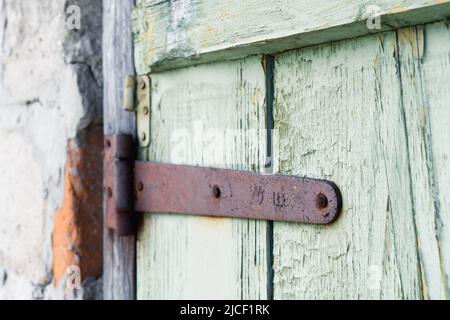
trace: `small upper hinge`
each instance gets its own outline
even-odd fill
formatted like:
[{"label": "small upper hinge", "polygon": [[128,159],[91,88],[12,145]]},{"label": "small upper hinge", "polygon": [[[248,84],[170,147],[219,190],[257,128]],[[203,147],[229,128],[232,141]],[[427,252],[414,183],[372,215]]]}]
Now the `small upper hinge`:
[{"label": "small upper hinge", "polygon": [[137,223],[136,216],[134,213],[134,184],[133,177],[134,151],[133,138],[129,135],[106,135],[105,140],[104,169],[104,190],[105,194],[104,198],[106,213],[106,223],[108,227],[116,231],[118,235],[128,235],[136,233]]},{"label": "small upper hinge", "polygon": [[136,77],[132,76],[128,76],[125,81],[124,92],[124,107],[125,111],[136,112],[137,122],[137,131],[139,146],[144,148],[149,146],[150,140],[150,121],[151,99],[151,82],[150,77],[146,75]]}]

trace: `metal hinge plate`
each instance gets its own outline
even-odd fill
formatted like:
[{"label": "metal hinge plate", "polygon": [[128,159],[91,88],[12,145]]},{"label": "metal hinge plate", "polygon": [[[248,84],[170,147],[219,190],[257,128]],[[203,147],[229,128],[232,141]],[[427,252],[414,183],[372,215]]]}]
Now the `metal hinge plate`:
[{"label": "metal hinge plate", "polygon": [[315,224],[328,224],[334,222],[340,214],[342,203],[339,189],[333,182],[293,176],[269,175],[248,172],[136,161],[129,161],[129,149],[132,144],[132,136],[106,136],[105,169],[105,182],[107,197],[108,226],[123,235],[133,233],[135,229],[136,214],[132,212],[150,212],[188,214],[208,216],[296,222]]},{"label": "metal hinge plate", "polygon": [[149,146],[150,142],[150,124],[151,102],[151,81],[150,77],[146,75],[136,77],[132,76],[128,76],[125,81],[124,96],[124,107],[125,111],[134,112],[136,113],[137,125],[137,130],[139,145],[144,148]]}]

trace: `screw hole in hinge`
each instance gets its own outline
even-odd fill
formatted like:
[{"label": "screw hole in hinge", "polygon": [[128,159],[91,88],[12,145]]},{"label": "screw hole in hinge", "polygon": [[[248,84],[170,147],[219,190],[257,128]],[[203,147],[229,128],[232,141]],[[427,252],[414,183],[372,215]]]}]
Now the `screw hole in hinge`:
[{"label": "screw hole in hinge", "polygon": [[106,144],[106,148],[108,149],[111,148],[111,142],[109,139],[105,141],[107,142],[104,144]]},{"label": "screw hole in hinge", "polygon": [[221,191],[219,187],[220,186],[214,185],[212,189],[213,197],[217,199],[219,199],[221,196]]},{"label": "screw hole in hinge", "polygon": [[144,90],[146,88],[146,84],[144,80],[142,78],[139,82],[139,86],[141,90]]},{"label": "screw hole in hinge", "polygon": [[144,189],[144,184],[141,182],[139,182],[137,186],[137,190],[138,192],[142,192]]},{"label": "screw hole in hinge", "polygon": [[106,188],[106,193],[108,198],[112,198],[113,194],[113,192],[111,188],[109,187]]}]

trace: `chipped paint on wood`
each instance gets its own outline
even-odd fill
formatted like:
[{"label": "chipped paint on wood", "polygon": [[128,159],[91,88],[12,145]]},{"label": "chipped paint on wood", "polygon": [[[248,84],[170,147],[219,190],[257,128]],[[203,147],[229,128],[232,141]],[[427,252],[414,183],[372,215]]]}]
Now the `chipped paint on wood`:
[{"label": "chipped paint on wood", "polygon": [[403,116],[401,88],[397,71],[395,32],[388,32],[381,37],[377,35],[308,48],[276,56],[275,73],[275,100],[276,128],[280,130],[279,165],[281,173],[304,175],[334,180],[341,189],[344,207],[341,217],[334,225],[322,227],[280,223],[274,223],[274,295],[276,299],[416,299],[422,296],[419,278],[419,271],[408,158],[407,141]]},{"label": "chipped paint on wood", "polygon": [[[260,57],[251,57],[247,59],[188,68],[152,75],[152,102],[151,137],[149,160],[161,162],[250,170],[263,170],[265,161],[265,134],[258,134],[265,127],[265,76]],[[138,258],[137,267],[138,299],[267,299],[269,290],[268,252],[266,246],[268,239],[267,222],[161,214],[146,214],[138,238],[137,252]]]},{"label": "chipped paint on wood", "polygon": [[450,111],[447,104],[450,99],[450,33],[447,23],[435,23],[358,39],[298,50],[277,56],[275,70],[276,97],[275,102],[276,123],[280,133],[279,162],[280,170],[285,173],[314,175],[336,181],[343,193],[344,209],[341,218],[335,225],[323,228],[276,223],[274,227],[274,298],[291,298],[322,299],[332,298],[449,299],[450,244],[449,165],[450,148],[448,144]]},{"label": "chipped paint on wood", "polygon": [[[221,0],[181,1],[167,1],[141,0],[134,13],[134,22],[137,71],[141,74],[225,59],[235,59],[253,54],[272,53],[379,32],[416,24],[442,20],[450,15],[450,0],[410,0],[390,1],[380,0],[367,2],[362,0],[317,0],[312,7],[309,2],[294,0],[267,0],[225,1]],[[382,30],[372,30],[366,27],[369,6],[378,6],[382,25]]]},{"label": "chipped paint on wood", "polygon": [[[448,23],[443,22],[414,27],[277,54],[275,68],[275,121],[279,134],[274,142],[275,160],[274,167],[282,173],[312,176],[337,181],[344,196],[344,211],[337,224],[324,227],[282,223],[275,223],[273,229],[273,284],[268,264],[271,260],[270,229],[267,224],[223,219],[151,214],[145,216],[138,242],[138,298],[268,298],[273,287],[274,297],[280,299],[334,299],[343,298],[366,299],[448,299],[450,272],[450,175],[448,138],[450,89],[449,32]],[[208,61],[240,57],[255,52],[274,52],[366,34],[362,24],[352,24],[364,15],[364,6],[357,1],[340,1],[332,11],[340,20],[314,20],[316,10],[323,12],[333,1],[322,2],[307,12],[306,25],[297,22],[299,29],[285,29],[281,23],[273,31],[255,26],[250,18],[237,27],[231,23],[240,14],[261,14],[257,9],[252,12],[252,1],[238,4],[228,1],[212,14],[208,2],[196,2],[177,17],[184,36],[167,51],[166,27],[169,23],[168,5],[142,0],[137,12],[143,15],[134,21],[139,33],[140,19],[153,19],[153,34],[136,40],[137,72],[169,69]],[[212,128],[263,128],[265,87],[259,58],[209,64],[153,74],[152,143],[147,159],[164,162],[214,166],[215,160],[201,142],[190,141],[183,156],[174,161],[171,148],[178,142],[171,139],[174,130],[195,127],[195,119],[201,119]],[[447,1],[401,1],[390,3],[384,22],[394,27],[439,19],[450,13]],[[231,158],[224,162],[224,167],[260,170],[263,161],[260,141],[251,133],[226,143]],[[275,21],[282,17],[289,23],[298,18],[295,6],[287,6],[273,16]],[[147,58],[139,53],[143,47],[155,51]],[[187,11],[189,16],[187,25],[180,22]],[[241,33],[249,29],[251,38],[245,38]],[[270,13],[270,5],[259,4],[265,10]],[[151,43],[144,38],[152,36],[156,39]],[[281,39],[293,32],[293,38]],[[332,28],[340,21],[344,26]]]},{"label": "chipped paint on wood", "polygon": [[450,135],[450,110],[449,106],[450,96],[450,31],[445,22],[423,26],[418,26],[399,30],[399,59],[405,118],[407,126],[409,156],[410,160],[414,214],[419,247],[419,256],[425,297],[431,299],[448,299],[450,295],[450,200],[450,166],[448,162],[450,155],[450,148],[447,140]]}]

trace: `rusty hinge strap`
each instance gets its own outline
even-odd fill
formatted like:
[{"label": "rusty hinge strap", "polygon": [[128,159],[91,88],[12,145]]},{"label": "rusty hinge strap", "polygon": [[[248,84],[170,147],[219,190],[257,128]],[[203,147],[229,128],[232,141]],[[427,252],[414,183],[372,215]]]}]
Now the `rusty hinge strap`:
[{"label": "rusty hinge strap", "polygon": [[[115,198],[115,194],[120,197],[125,197],[124,201],[114,200],[107,201],[108,205],[118,206],[117,210],[107,207],[112,218],[108,220],[108,225],[122,234],[129,230],[134,230],[134,225],[124,219],[128,218],[135,219],[129,202],[133,192],[135,197],[134,208],[135,212],[150,212],[188,214],[265,220],[298,222],[316,224],[329,224],[336,220],[341,210],[342,202],[339,190],[333,182],[293,176],[269,175],[231,170],[195,167],[182,165],[164,164],[137,161],[132,163],[128,162],[130,169],[122,168],[123,159],[116,154],[120,148],[114,144],[123,142],[123,138],[107,137],[107,141],[113,142],[113,146],[109,150],[116,152],[113,169],[112,179],[116,181],[109,181],[108,186],[115,186],[111,199]],[[123,177],[122,174],[131,175],[134,169],[133,179]],[[126,192],[117,188],[128,186]],[[108,156],[106,162],[111,161],[111,156]],[[133,180],[133,188],[128,184]]]},{"label": "rusty hinge strap", "polygon": [[153,212],[176,213],[277,221],[286,221],[319,224],[328,224],[333,222],[337,217],[341,209],[341,199],[339,191],[333,182],[291,176],[267,175],[249,172],[146,162],[136,162],[134,170],[136,194],[135,210],[139,212]]}]

